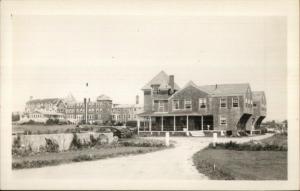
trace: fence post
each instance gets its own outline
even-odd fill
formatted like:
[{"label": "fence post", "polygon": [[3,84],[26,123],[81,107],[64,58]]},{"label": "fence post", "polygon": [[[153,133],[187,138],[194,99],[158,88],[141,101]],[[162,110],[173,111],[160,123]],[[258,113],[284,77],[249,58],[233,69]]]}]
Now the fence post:
[{"label": "fence post", "polygon": [[137,132],[139,136],[140,123],[140,119],[138,119],[137,122]]},{"label": "fence post", "polygon": [[165,135],[165,145],[168,146],[169,146],[169,132],[166,132]]},{"label": "fence post", "polygon": [[215,131],[213,134],[213,147],[216,147],[217,137],[217,133]]}]

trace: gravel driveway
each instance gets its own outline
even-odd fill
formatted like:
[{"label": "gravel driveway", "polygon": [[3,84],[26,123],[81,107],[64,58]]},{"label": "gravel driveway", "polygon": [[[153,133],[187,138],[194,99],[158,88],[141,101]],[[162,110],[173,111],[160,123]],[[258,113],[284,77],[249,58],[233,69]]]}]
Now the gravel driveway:
[{"label": "gravel driveway", "polygon": [[[106,159],[95,161],[75,163],[32,169],[13,170],[12,174],[14,178],[27,179],[41,178],[46,179],[57,179],[61,180],[66,179],[91,179],[106,180],[110,179],[114,180],[118,179],[127,180],[125,179],[135,180],[139,179],[152,180],[198,180],[205,180],[207,177],[199,173],[193,165],[192,161],[192,157],[194,153],[207,146],[212,140],[212,138],[204,137],[170,137],[170,140],[176,141],[176,147],[174,148],[145,154]],[[260,136],[241,138],[218,138],[220,142],[232,140],[239,142],[243,142],[251,140],[257,140],[272,136],[270,135],[262,135]]]}]

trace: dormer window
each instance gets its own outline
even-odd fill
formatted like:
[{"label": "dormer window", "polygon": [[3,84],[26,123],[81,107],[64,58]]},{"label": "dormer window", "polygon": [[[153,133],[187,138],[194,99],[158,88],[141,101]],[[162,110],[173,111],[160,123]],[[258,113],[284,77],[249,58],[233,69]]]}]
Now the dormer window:
[{"label": "dormer window", "polygon": [[227,99],[225,98],[220,98],[220,107],[222,108],[226,108],[227,106]]},{"label": "dormer window", "polygon": [[206,98],[199,98],[199,108],[206,108]]},{"label": "dormer window", "polygon": [[173,100],[173,110],[178,110],[179,108],[179,100]]},{"label": "dormer window", "polygon": [[190,100],[185,100],[185,109],[188,110],[192,110],[192,101]]},{"label": "dormer window", "polygon": [[164,112],[164,102],[163,101],[159,101],[158,104],[158,111],[160,112]]},{"label": "dormer window", "polygon": [[152,93],[154,94],[158,94],[159,92],[159,85],[153,85],[152,88]]}]

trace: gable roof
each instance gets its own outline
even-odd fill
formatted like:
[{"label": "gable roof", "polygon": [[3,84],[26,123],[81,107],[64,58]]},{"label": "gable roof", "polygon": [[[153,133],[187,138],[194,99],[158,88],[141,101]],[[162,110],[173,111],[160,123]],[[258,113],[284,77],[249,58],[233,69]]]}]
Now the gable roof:
[{"label": "gable roof", "polygon": [[183,88],[178,91],[176,91],[173,95],[168,98],[169,99],[171,99],[180,92],[181,92],[187,88],[188,87],[193,87],[206,94],[209,94],[207,92],[201,89],[191,80],[186,84],[185,84]]},{"label": "gable roof", "polygon": [[[147,90],[151,89],[151,85],[155,84],[160,85],[159,89],[168,89],[169,87],[169,83],[168,85],[169,80],[169,76],[163,71],[162,71],[159,73],[151,80],[144,86],[143,86],[142,90]],[[179,90],[180,88],[175,82],[174,85],[174,89]]]},{"label": "gable roof", "polygon": [[36,104],[41,103],[39,104],[44,104],[48,103],[49,105],[49,103],[53,104],[57,104],[61,101],[63,100],[59,98],[47,98],[45,99],[34,99],[27,102],[25,103],[28,104]]},{"label": "gable roof", "polygon": [[198,86],[199,89],[208,93],[213,96],[218,96],[235,95],[241,95],[245,94],[247,90],[250,86],[248,83],[242,83],[238,84],[220,84],[212,85]]}]

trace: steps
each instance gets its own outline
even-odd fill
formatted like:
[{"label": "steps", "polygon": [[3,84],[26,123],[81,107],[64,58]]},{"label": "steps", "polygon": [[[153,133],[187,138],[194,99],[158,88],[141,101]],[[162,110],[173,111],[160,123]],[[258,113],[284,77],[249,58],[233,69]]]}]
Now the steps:
[{"label": "steps", "polygon": [[194,137],[204,137],[205,135],[203,131],[189,131],[190,135]]}]

